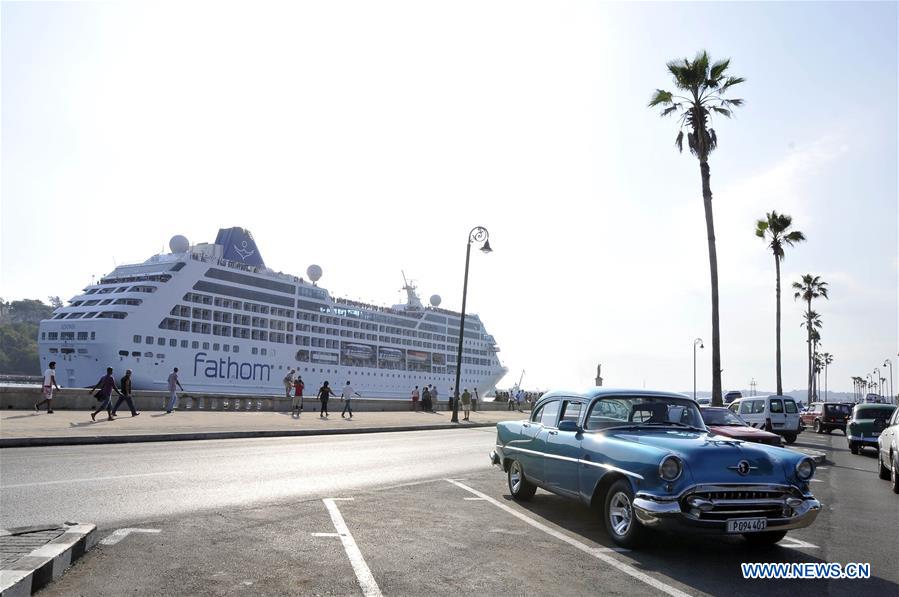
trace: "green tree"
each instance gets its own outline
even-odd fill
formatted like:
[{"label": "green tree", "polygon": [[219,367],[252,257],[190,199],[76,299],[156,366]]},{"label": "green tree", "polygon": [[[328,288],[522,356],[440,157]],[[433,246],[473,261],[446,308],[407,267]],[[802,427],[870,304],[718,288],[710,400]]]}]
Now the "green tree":
[{"label": "green tree", "polygon": [[727,75],[730,59],[722,60],[712,63],[707,51],[700,51],[692,61],[686,58],[669,62],[666,67],[673,78],[675,92],[657,89],[649,102],[649,107],[661,107],[661,116],[678,115],[679,131],[675,141],[678,150],[682,152],[685,128],[689,151],[699,160],[709,256],[712,306],[712,405],[722,406],[719,313],[718,274],[710,182],[709,154],[717,147],[718,141],[715,130],[711,127],[713,113],[730,118],[733,109],[742,105],[742,99],[727,99],[723,96],[732,86],[742,83],[746,79]]},{"label": "green tree", "polygon": [[780,265],[785,256],[784,248],[806,240],[802,232],[795,230],[789,230],[793,224],[791,216],[773,211],[766,214],[766,219],[757,220],[755,233],[758,237],[768,240],[768,246],[774,254],[776,270],[776,375],[777,395],[783,395],[782,382],[781,347],[781,272]]},{"label": "green tree", "polygon": [[[828,299],[828,284],[818,277],[811,274],[804,274],[800,282],[793,282],[792,286],[795,291],[794,296],[794,300],[801,298],[806,303],[807,307],[804,318],[808,321],[812,313],[812,301],[818,298],[823,298]],[[810,404],[812,396],[813,374],[814,376],[812,332],[815,326],[809,325],[805,327],[807,328],[808,359],[808,385],[807,398]]]}]

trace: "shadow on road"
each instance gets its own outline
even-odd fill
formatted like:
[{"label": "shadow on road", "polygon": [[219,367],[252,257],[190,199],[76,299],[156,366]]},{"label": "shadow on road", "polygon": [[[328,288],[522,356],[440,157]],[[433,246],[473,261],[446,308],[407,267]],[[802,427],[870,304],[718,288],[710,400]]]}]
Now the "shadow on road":
[{"label": "shadow on road", "polygon": [[[795,581],[767,579],[743,579],[740,564],[754,562],[829,563],[815,555],[816,550],[803,551],[790,547],[790,533],[783,541],[784,545],[759,547],[750,545],[740,536],[696,536],[677,535],[657,532],[650,535],[644,547],[618,555],[645,572],[656,572],[703,592],[715,595],[752,593],[757,595],[794,597],[796,589]],[[517,504],[530,512],[539,520],[554,524],[573,534],[608,547],[616,547],[606,532],[599,509],[586,506],[540,490],[531,501]],[[873,577],[866,580],[803,580],[803,590],[818,590],[830,595],[867,593],[876,595],[899,594],[899,585],[885,579]],[[505,495],[506,501],[513,502],[511,496]]]}]

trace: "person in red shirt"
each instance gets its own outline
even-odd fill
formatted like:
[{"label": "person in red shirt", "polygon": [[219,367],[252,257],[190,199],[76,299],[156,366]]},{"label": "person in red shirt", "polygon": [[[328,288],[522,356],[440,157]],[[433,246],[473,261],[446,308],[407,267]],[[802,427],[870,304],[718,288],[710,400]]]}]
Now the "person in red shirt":
[{"label": "person in red shirt", "polygon": [[299,417],[303,409],[303,400],[304,383],[302,380],[301,376],[297,376],[297,378],[294,382],[294,386],[295,394],[292,400],[292,405],[293,411],[292,416]]},{"label": "person in red shirt", "polygon": [[412,409],[413,411],[417,410],[417,406],[419,399],[420,395],[419,390],[417,384],[411,394],[412,404]]}]

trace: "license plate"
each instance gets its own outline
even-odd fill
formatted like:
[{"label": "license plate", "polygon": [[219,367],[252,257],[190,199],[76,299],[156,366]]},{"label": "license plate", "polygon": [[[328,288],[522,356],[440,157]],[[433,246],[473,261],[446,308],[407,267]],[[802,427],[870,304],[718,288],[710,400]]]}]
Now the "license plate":
[{"label": "license plate", "polygon": [[743,533],[764,531],[767,527],[767,522],[766,518],[749,518],[745,519],[728,519],[726,522],[726,531],[729,533]]},{"label": "license plate", "polygon": [[878,437],[880,436],[880,432],[874,432],[870,434],[872,435],[870,436],[874,437]]}]

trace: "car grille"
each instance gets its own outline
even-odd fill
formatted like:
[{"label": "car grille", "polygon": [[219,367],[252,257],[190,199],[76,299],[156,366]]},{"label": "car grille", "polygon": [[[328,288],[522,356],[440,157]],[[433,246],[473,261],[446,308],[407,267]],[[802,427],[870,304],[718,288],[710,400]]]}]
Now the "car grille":
[{"label": "car grille", "polygon": [[[793,493],[785,488],[755,488],[742,486],[737,488],[716,488],[712,490],[704,490],[700,488],[683,496],[681,500],[682,510],[698,520],[720,521],[732,518],[750,518],[754,517],[777,518],[783,518],[791,516],[792,510],[784,501],[789,497],[793,497]],[[704,511],[690,504],[691,498],[700,498],[712,503],[712,509]]]}]

